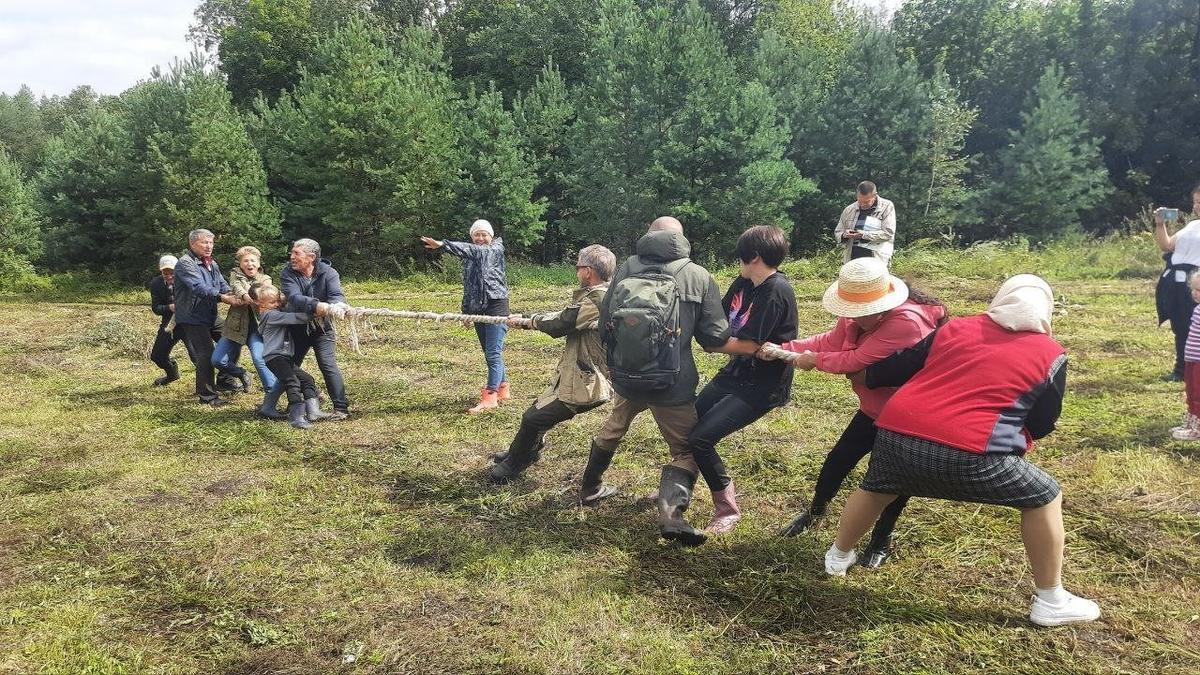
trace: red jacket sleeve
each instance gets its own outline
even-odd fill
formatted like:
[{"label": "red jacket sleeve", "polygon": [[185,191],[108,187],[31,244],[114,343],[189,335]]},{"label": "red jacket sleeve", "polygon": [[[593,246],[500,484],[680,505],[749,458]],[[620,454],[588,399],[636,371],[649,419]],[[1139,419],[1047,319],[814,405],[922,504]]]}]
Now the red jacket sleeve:
[{"label": "red jacket sleeve", "polygon": [[909,316],[901,315],[890,317],[869,334],[862,338],[855,349],[843,351],[825,351],[817,353],[816,368],[822,372],[841,374],[856,372],[901,350],[910,347],[920,341],[927,331]]}]

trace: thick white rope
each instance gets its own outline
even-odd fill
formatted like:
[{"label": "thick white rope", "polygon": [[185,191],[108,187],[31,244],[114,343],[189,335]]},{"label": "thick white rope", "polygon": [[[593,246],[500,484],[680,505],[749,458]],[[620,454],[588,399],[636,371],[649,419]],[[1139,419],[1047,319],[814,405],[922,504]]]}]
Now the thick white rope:
[{"label": "thick white rope", "polygon": [[[509,316],[476,315],[453,313],[442,313],[423,311],[393,310],[380,308],[354,307],[346,303],[335,303],[330,306],[329,316],[336,319],[347,321],[349,329],[348,336],[351,348],[355,353],[362,354],[359,335],[359,323],[363,322],[368,330],[375,332],[369,321],[369,317],[402,318],[436,322],[460,322],[491,324],[509,324]],[[514,318],[513,325],[523,328],[534,328],[531,318]]]}]

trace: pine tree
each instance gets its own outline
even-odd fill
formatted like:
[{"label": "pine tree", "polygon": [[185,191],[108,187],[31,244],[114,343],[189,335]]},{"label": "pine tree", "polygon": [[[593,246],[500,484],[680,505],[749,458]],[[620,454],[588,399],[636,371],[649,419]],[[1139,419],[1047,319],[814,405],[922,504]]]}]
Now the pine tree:
[{"label": "pine tree", "polygon": [[36,259],[42,252],[40,220],[35,193],[23,176],[18,166],[4,149],[0,146],[0,254],[7,253],[28,260]]},{"label": "pine tree", "polygon": [[532,246],[540,242],[545,226],[546,199],[532,197],[537,180],[534,168],[521,144],[512,115],[504,107],[502,94],[493,88],[480,94],[471,93],[467,98],[460,147],[464,157],[463,176],[457,200],[460,205],[458,222],[466,223],[481,217],[489,219],[506,241],[519,248]]},{"label": "pine tree", "polygon": [[109,109],[103,106],[85,114],[81,123],[69,122],[62,140],[51,143],[40,184],[47,209],[51,263],[61,266],[77,266],[114,272],[128,279],[142,276],[160,253],[185,250],[188,231],[202,226],[217,234],[217,255],[230,256],[238,245],[251,243],[265,250],[281,250],[278,210],[270,203],[260,158],[250,142],[242,117],[233,107],[222,76],[208,71],[203,58],[195,54],[189,62],[181,63],[124,93]]},{"label": "pine tree", "polygon": [[661,5],[641,13],[631,0],[607,0],[602,7],[597,40],[589,61],[590,76],[581,93],[569,192],[577,211],[570,224],[577,237],[607,242],[628,251],[651,219],[668,212],[681,218],[697,252],[724,253],[742,229],[751,224],[777,224],[788,229],[787,208],[809,187],[784,155],[788,135],[774,103],[760,84],[741,82],[709,16],[694,0],[679,3],[675,10]]},{"label": "pine tree", "polygon": [[538,182],[533,191],[534,198],[547,200],[546,231],[543,238],[542,261],[547,262],[559,260],[565,252],[563,248],[562,225],[569,208],[566,191],[566,176],[569,164],[570,142],[570,128],[576,117],[575,103],[557,66],[551,62],[546,65],[532,87],[526,92],[517,95],[513,108],[514,121]]},{"label": "pine tree", "polygon": [[928,88],[912,62],[900,62],[891,36],[881,29],[865,27],[846,52],[846,61],[824,104],[816,112],[815,117],[793,137],[794,159],[804,173],[818,179],[822,194],[806,201],[796,215],[805,228],[795,240],[805,249],[825,249],[840,210],[853,199],[854,186],[865,179],[877,183],[880,194],[897,204],[897,236],[901,243],[914,233],[905,227],[912,222],[914,204],[923,204],[929,193],[928,151],[932,130],[931,101]]},{"label": "pine tree", "polygon": [[319,44],[312,69],[308,69],[294,91],[281,97],[273,108],[261,101],[256,105],[260,118],[252,125],[270,175],[271,187],[283,206],[285,233],[315,238],[339,258],[339,266],[349,270],[393,267],[417,251],[419,234],[444,231],[456,213],[455,195],[462,163],[458,129],[465,123],[438,44],[427,28],[407,28],[394,51],[381,31],[356,19]]},{"label": "pine tree", "polygon": [[986,209],[992,230],[982,234],[990,239],[1019,232],[1042,240],[1078,227],[1081,215],[1101,202],[1110,189],[1107,171],[1101,160],[1098,139],[1091,137],[1082,116],[1077,98],[1069,93],[1062,73],[1057,65],[1051,64],[1043,71],[1026,112],[1021,112],[1022,128],[1011,132],[1011,144],[1000,152],[987,194]]},{"label": "pine tree", "polygon": [[937,235],[952,242],[959,233],[969,232],[979,221],[974,192],[964,184],[974,159],[964,152],[965,141],[978,114],[978,110],[961,102],[944,71],[939,70],[931,83],[931,133],[926,154],[928,170],[928,191],[913,215],[911,229],[913,237]]}]

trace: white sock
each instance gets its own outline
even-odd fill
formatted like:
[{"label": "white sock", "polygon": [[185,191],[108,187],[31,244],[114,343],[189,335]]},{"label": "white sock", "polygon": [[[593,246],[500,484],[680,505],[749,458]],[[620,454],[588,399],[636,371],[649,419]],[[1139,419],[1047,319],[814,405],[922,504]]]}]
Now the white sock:
[{"label": "white sock", "polygon": [[1043,601],[1053,605],[1058,605],[1063,603],[1068,599],[1069,595],[1060,583],[1053,588],[1047,589],[1035,588],[1036,594]]},{"label": "white sock", "polygon": [[836,546],[835,542],[830,548],[827,555],[834,558],[843,560],[849,558],[853,552],[853,550],[849,551],[843,551]]}]

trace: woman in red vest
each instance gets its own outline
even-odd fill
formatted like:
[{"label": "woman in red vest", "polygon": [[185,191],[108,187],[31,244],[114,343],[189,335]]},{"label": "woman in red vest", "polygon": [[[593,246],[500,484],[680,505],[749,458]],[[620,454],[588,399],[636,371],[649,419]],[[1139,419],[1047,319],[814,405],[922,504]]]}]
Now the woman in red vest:
[{"label": "woman in red vest", "polygon": [[1010,506],[1021,510],[1021,531],[1036,587],[1029,618],[1038,625],[1051,626],[1095,620],[1101,614],[1097,603],[1066,592],[1060,584],[1064,545],[1061,490],[1055,479],[1023,458],[1033,441],[1052,432],[1061,410],[1066,370],[1066,351],[1049,335],[1054,296],[1048,284],[1034,275],[1017,275],[1004,283],[985,314],[951,320],[914,346],[865,369],[867,387],[900,386],[875,422],[879,432],[862,486],[849,499],[840,521],[838,535],[825,560],[827,574],[843,576],[856,559],[855,545],[884,509],[900,495]]}]

